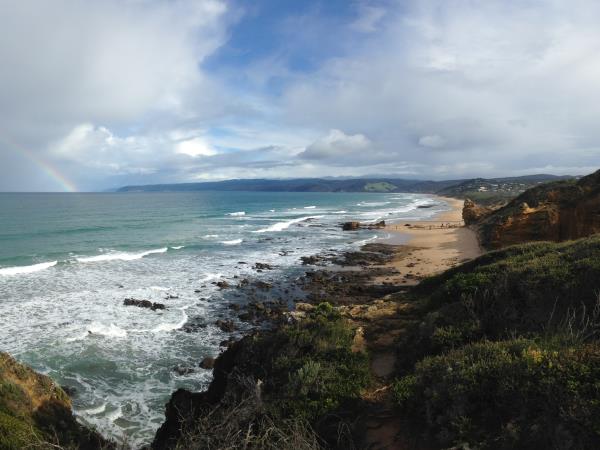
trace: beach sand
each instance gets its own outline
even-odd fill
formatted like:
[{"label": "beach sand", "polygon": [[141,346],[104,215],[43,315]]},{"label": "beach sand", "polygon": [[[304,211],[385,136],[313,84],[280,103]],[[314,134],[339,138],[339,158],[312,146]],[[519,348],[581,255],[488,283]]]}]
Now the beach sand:
[{"label": "beach sand", "polygon": [[385,229],[393,234],[386,243],[394,244],[401,241],[405,251],[399,252],[387,266],[396,270],[398,274],[374,279],[375,283],[399,283],[407,286],[416,284],[424,277],[439,273],[458,264],[481,255],[482,251],[475,232],[465,226],[462,217],[463,200],[444,197],[442,200],[450,204],[453,210],[438,215],[431,220],[423,221],[405,221],[401,223],[388,225]]}]

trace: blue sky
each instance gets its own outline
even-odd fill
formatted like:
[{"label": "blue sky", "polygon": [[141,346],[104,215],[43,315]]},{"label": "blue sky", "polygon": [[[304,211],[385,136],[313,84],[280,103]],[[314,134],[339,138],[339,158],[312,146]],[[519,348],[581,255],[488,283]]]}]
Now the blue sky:
[{"label": "blue sky", "polygon": [[595,121],[600,112],[600,66],[597,56],[600,45],[600,4],[592,0],[525,0],[517,2],[496,0],[316,0],[294,1],[272,0],[57,0],[52,2],[0,0],[0,191],[97,190],[128,184],[201,181],[235,178],[271,178],[384,174],[401,177],[438,179],[535,173],[580,174],[594,171],[600,163],[599,131]]}]

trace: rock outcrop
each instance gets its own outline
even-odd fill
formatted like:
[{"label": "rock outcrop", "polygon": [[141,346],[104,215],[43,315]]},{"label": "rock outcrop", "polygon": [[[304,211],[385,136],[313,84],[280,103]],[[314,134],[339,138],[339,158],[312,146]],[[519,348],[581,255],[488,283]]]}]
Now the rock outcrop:
[{"label": "rock outcrop", "polygon": [[533,241],[562,241],[584,237],[600,232],[600,170],[579,180],[560,181],[541,185],[526,191],[505,206],[477,220],[482,245],[488,248],[501,248],[509,245]]},{"label": "rock outcrop", "polygon": [[357,221],[352,221],[342,223],[342,229],[345,231],[353,231],[361,229],[376,229],[385,228],[386,224],[384,220],[374,223],[370,223],[364,224]]},{"label": "rock outcrop", "polygon": [[124,306],[133,306],[150,309],[153,311],[166,309],[165,305],[160,303],[154,303],[148,300],[142,300],[131,298],[126,298],[123,303]]},{"label": "rock outcrop", "polygon": [[67,394],[51,379],[18,362],[8,354],[0,352],[0,449],[40,448],[75,448],[84,450],[113,449],[114,445],[106,441],[95,432],[86,428],[77,422],[72,413],[71,402]]},{"label": "rock outcrop", "polygon": [[490,208],[478,205],[469,198],[465,199],[462,213],[462,217],[466,225],[470,225],[474,224],[478,222],[488,215],[494,210]]}]

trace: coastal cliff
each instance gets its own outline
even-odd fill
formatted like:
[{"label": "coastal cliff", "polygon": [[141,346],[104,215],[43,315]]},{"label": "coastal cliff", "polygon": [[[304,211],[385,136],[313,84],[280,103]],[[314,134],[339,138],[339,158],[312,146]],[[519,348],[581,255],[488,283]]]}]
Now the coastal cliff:
[{"label": "coastal cliff", "polygon": [[470,201],[466,201],[463,213],[466,223],[475,225],[479,232],[482,245],[491,249],[532,241],[552,241],[557,242],[584,237],[600,232],[600,170],[579,180],[569,180],[543,184],[528,190],[497,210],[479,207]]},{"label": "coastal cliff", "polygon": [[79,424],[74,418],[69,397],[57,384],[48,377],[37,373],[25,365],[18,362],[8,354],[0,352],[0,449],[17,450],[26,448],[41,449],[66,447],[85,450],[110,449],[115,447],[95,432]]}]

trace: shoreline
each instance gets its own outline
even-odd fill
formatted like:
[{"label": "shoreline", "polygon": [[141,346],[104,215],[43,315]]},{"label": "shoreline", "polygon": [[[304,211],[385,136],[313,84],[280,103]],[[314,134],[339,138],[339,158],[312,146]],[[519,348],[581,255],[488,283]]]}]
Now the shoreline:
[{"label": "shoreline", "polygon": [[[443,198],[453,208],[425,221],[406,221],[386,227],[387,231],[409,237],[409,241],[402,244],[379,242],[366,243],[360,249],[342,252],[334,256],[325,254],[312,256],[303,261],[304,274],[295,279],[287,279],[288,285],[306,294],[304,299],[295,299],[291,308],[277,308],[266,302],[259,308],[250,304],[250,308],[261,312],[273,308],[273,314],[252,318],[254,327],[237,340],[227,341],[225,349],[216,360],[212,380],[207,390],[201,393],[178,391],[174,393],[167,407],[166,420],[158,431],[154,443],[157,449],[166,449],[165,443],[173,442],[180,438],[181,419],[177,410],[195,410],[215,411],[213,408],[232,407],[227,401],[228,394],[246,389],[232,381],[230,374],[242,373],[246,376],[256,371],[255,360],[269,354],[260,344],[297,327],[306,331],[318,312],[328,308],[335,312],[353,334],[351,353],[363,355],[371,380],[360,392],[353,409],[345,412],[353,418],[352,440],[362,448],[431,448],[427,438],[423,439],[415,435],[407,418],[395,414],[392,388],[398,366],[398,344],[421,322],[424,312],[422,303],[405,296],[422,279],[482,254],[474,231],[462,226],[462,200]],[[258,364],[261,379],[272,379],[282,374],[266,362]],[[302,349],[292,343],[292,355]],[[265,375],[263,363],[271,367]],[[204,416],[191,414],[195,421]]]},{"label": "shoreline", "polygon": [[[479,244],[476,232],[465,226],[462,217],[463,200],[453,198],[433,196],[449,204],[452,209],[438,214],[431,219],[415,221],[408,220],[393,224],[386,225],[385,230],[393,235],[380,243],[386,245],[391,245],[402,248],[384,267],[395,270],[397,274],[374,278],[376,283],[399,284],[406,286],[416,285],[423,278],[437,274],[466,261],[473,259],[481,255],[483,251]],[[393,243],[399,238],[400,244]]]},{"label": "shoreline", "polygon": [[[453,209],[436,214],[431,220],[404,221],[386,226],[385,230],[402,238],[402,244],[395,244],[388,239],[366,244],[354,251],[341,251],[334,256],[326,253],[303,259],[302,275],[275,281],[250,277],[226,279],[220,287],[225,293],[223,314],[210,319],[229,337],[220,343],[219,354],[205,357],[207,364],[213,365],[216,360],[226,359],[238,342],[254,335],[264,336],[282,329],[287,324],[303,321],[307,317],[307,313],[323,302],[330,304],[357,329],[356,347],[358,352],[369,351],[371,355],[370,366],[376,384],[362,397],[369,406],[360,420],[366,424],[375,424],[377,428],[397,430],[397,424],[378,418],[377,410],[388,403],[388,388],[395,363],[394,344],[415,319],[418,307],[399,298],[406,288],[417,284],[422,278],[444,270],[481,253],[473,230],[461,226],[462,200],[443,198]],[[207,325],[206,321],[192,316],[181,330],[188,333],[201,332]],[[370,430],[363,435],[366,442],[373,444],[388,441],[388,437]],[[166,417],[153,439],[162,435],[173,421],[167,409]],[[198,361],[193,365],[174,368],[185,373],[197,370]],[[258,272],[273,269],[267,264],[258,261],[254,263]],[[185,389],[180,389],[172,393],[168,405],[174,405],[176,397]],[[217,368],[210,383],[202,392],[208,392],[216,382]],[[191,398],[201,395],[197,390]],[[250,346],[242,352],[250,353]]]}]

